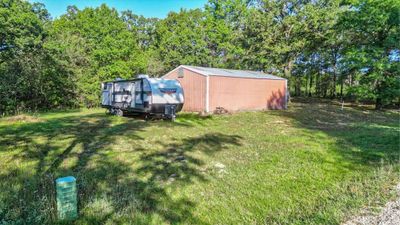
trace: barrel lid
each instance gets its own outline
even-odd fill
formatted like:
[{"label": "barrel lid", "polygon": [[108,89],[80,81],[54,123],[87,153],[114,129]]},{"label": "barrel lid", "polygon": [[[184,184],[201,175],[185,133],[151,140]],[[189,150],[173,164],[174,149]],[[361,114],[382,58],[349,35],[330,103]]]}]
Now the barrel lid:
[{"label": "barrel lid", "polygon": [[72,176],[66,176],[68,177],[63,177],[56,179],[56,183],[60,184],[63,183],[68,183],[75,182],[76,180],[76,178]]}]

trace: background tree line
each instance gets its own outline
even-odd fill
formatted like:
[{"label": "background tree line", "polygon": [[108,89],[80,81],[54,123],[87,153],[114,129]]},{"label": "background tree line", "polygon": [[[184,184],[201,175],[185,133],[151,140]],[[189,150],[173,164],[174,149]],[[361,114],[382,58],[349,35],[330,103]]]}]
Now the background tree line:
[{"label": "background tree line", "polygon": [[93,107],[99,105],[100,83],[117,77],[130,78],[143,72],[158,77],[181,64],[238,69],[260,70],[288,78],[292,96],[309,96],[329,98],[341,98],[354,101],[374,102],[377,109],[400,104],[400,2],[396,0],[283,0],[210,0],[203,9],[183,10],[169,13],[165,19],[146,18],[127,11],[119,12],[103,4],[99,7],[79,10],[75,5],[68,7],[65,14],[53,20],[43,4],[17,0],[0,0],[0,114],[7,114],[30,110],[72,107]]}]

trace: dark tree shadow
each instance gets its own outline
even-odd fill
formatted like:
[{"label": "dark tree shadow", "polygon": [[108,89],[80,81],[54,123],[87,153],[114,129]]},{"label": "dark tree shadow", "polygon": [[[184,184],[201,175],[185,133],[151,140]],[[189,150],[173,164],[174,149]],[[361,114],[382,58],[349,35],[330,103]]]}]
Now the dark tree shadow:
[{"label": "dark tree shadow", "polygon": [[267,105],[267,109],[275,110],[276,109],[284,109],[285,103],[285,93],[279,90],[272,93],[270,99],[268,99]]},{"label": "dark tree shadow", "polygon": [[[141,146],[129,149],[111,149],[118,137],[125,137],[131,140],[142,140],[140,132],[152,126],[164,126],[168,128],[176,126],[192,126],[187,117],[183,122],[172,123],[160,121],[146,122],[127,118],[117,124],[112,117],[101,114],[91,114],[86,116],[81,115],[50,119],[41,122],[24,124],[0,129],[0,152],[6,152],[11,153],[17,145],[20,151],[12,155],[11,160],[35,163],[34,170],[27,173],[25,168],[5,168],[0,175],[1,186],[3,193],[0,197],[0,221],[27,224],[54,224],[57,220],[54,181],[57,177],[71,175],[77,178],[79,200],[78,205],[80,213],[79,223],[92,224],[102,224],[108,221],[112,223],[122,223],[126,222],[140,224],[154,223],[153,216],[163,223],[183,223],[187,221],[198,224],[205,224],[193,215],[196,204],[184,196],[178,197],[172,197],[170,191],[196,181],[207,182],[207,177],[200,170],[204,162],[193,153],[211,155],[218,151],[225,150],[231,145],[240,145],[241,136],[227,135],[219,133],[210,133],[199,136],[181,139],[174,138],[172,133],[170,143],[154,143],[162,146],[162,150],[146,149]],[[117,160],[119,152],[132,153],[132,157],[138,157],[134,164],[129,160]],[[95,204],[100,205],[98,210],[93,209]],[[126,215],[134,215],[135,221],[131,221],[132,217]],[[68,142],[66,146],[57,142]],[[103,199],[106,203],[95,203]],[[74,161],[68,166],[64,165],[70,161]],[[7,182],[17,185],[7,186]],[[108,157],[113,153],[116,157]]]},{"label": "dark tree shadow", "polygon": [[289,110],[268,112],[270,113],[290,118],[298,127],[310,130],[309,138],[317,142],[314,132],[322,132],[333,138],[336,142],[337,150],[335,150],[335,154],[340,156],[341,160],[348,162],[346,166],[352,169],[358,169],[380,165],[383,163],[388,164],[399,163],[400,157],[399,114],[395,113],[378,112],[369,110],[360,110],[360,108],[346,107],[342,110],[340,105],[323,100],[314,99],[310,100],[298,99],[294,99],[292,104]]}]

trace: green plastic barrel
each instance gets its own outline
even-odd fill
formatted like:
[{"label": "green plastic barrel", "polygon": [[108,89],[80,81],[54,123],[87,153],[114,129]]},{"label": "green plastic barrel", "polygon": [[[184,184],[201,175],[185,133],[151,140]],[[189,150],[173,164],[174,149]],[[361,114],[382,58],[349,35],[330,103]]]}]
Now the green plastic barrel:
[{"label": "green plastic barrel", "polygon": [[78,217],[77,208],[77,198],[76,179],[72,176],[67,176],[69,177],[64,177],[56,179],[56,190],[57,208],[58,218],[61,220],[73,220],[77,218]]}]

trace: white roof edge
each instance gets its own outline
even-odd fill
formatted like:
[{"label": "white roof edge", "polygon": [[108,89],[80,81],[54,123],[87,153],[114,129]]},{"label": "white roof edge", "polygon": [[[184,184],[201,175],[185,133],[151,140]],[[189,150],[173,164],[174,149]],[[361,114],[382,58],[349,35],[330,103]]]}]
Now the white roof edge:
[{"label": "white roof edge", "polygon": [[223,77],[236,78],[253,79],[260,79],[277,80],[288,80],[285,78],[283,78],[272,75],[268,75],[271,76],[275,76],[273,77],[254,77],[238,76],[230,76],[226,75],[212,74],[208,75],[210,76]]},{"label": "white roof edge", "polygon": [[203,73],[203,71],[200,71],[190,67],[191,66],[181,65],[177,67],[172,70],[160,78],[163,78],[167,76],[171,73],[180,68],[184,68],[191,71],[196,73],[200,75],[206,76],[210,76],[207,74]]},{"label": "white roof edge", "polygon": [[191,71],[199,74],[205,76],[209,76],[212,74],[207,73],[204,71],[198,70],[190,66],[184,65],[183,65],[178,66],[186,69],[187,69]]},{"label": "white roof edge", "polygon": [[163,78],[167,76],[174,71],[180,67],[177,67],[167,73],[164,75],[160,77]]},{"label": "white roof edge", "polygon": [[[281,80],[288,80],[285,78],[280,77],[270,74],[266,74],[261,72],[246,70],[237,70],[218,68],[214,68],[204,67],[204,69],[222,70],[226,70],[230,71],[254,73],[255,72],[260,73],[262,73],[257,76],[233,76],[220,74],[212,73],[205,71],[199,70],[195,68],[193,67],[195,66],[181,65],[177,67],[162,77],[164,77],[168,75],[176,70],[180,68],[184,68],[191,71],[204,76],[220,76],[225,77],[240,78],[259,79]],[[265,77],[262,76],[266,75],[265,76]]]},{"label": "white roof edge", "polygon": [[180,67],[177,67],[167,73],[160,78],[163,78],[167,76],[171,73],[179,68]]}]

